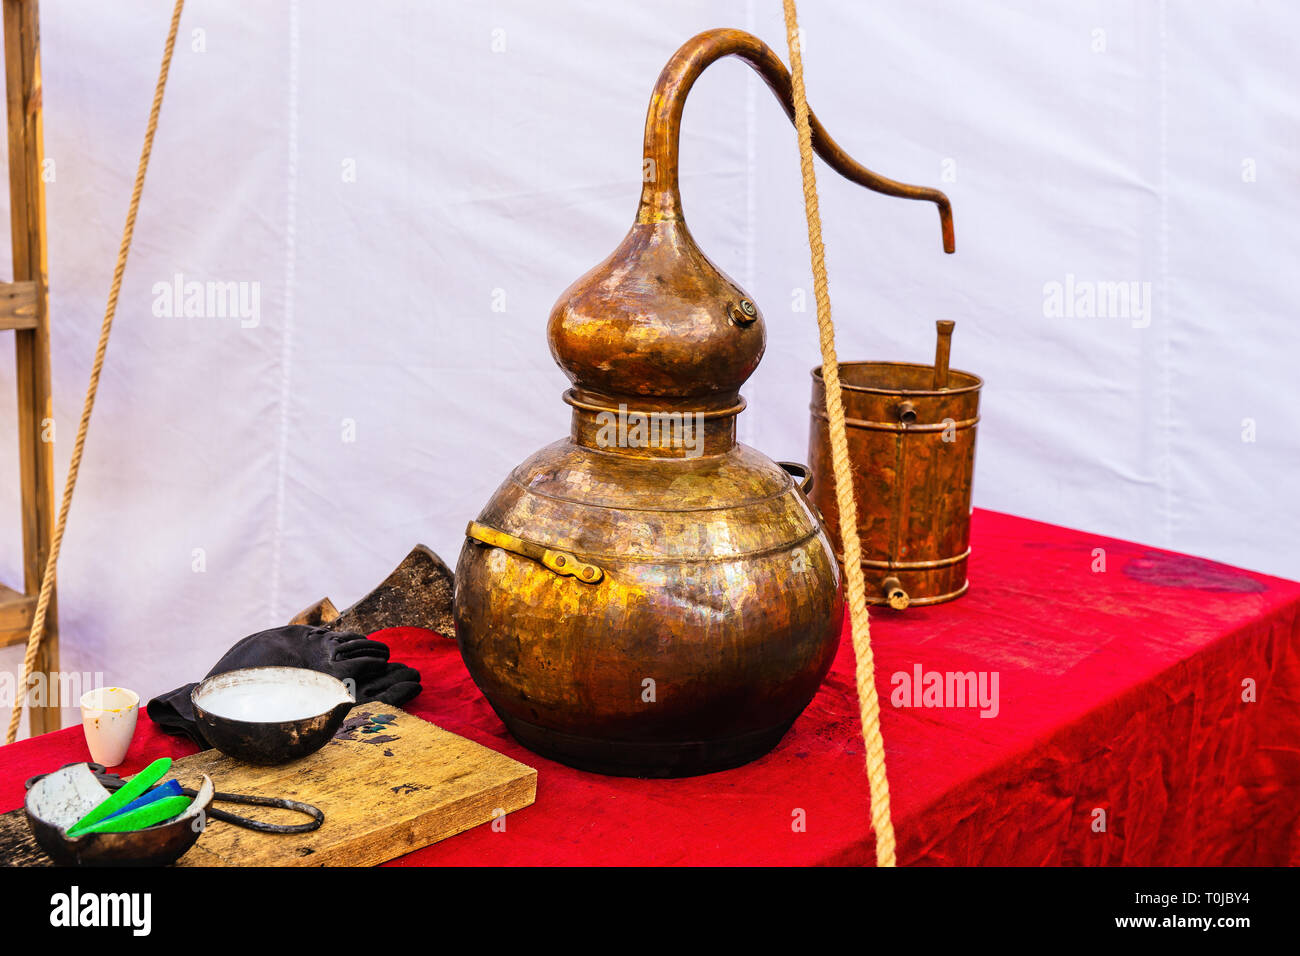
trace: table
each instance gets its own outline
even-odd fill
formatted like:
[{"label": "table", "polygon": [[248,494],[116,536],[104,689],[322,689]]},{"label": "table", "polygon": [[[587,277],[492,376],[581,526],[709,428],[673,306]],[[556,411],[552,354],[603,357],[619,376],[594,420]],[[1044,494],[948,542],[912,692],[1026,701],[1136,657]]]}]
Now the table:
[{"label": "table", "polygon": [[[1300,863],[1300,584],[1199,559],[979,509],[973,518],[969,595],[948,605],[873,613],[872,630],[900,864],[1273,865]],[[515,744],[465,672],[454,642],[418,628],[376,634],[423,674],[424,691],[406,709],[539,768],[537,803],[508,817],[504,832],[483,826],[394,861],[392,865],[649,864],[870,864],[874,857],[850,643],[846,640],[820,693],[773,753],[743,768],[689,780],[647,781],[586,774],[538,757]],[[79,726],[0,748],[0,811],[19,807],[24,778],[88,756]],[[968,674],[984,682],[988,706],[960,706],[954,679],[945,706],[925,706],[929,673]],[[162,735],[144,715],[122,774],[160,755],[184,756],[196,749],[189,742]],[[904,685],[921,669],[921,693]]]}]

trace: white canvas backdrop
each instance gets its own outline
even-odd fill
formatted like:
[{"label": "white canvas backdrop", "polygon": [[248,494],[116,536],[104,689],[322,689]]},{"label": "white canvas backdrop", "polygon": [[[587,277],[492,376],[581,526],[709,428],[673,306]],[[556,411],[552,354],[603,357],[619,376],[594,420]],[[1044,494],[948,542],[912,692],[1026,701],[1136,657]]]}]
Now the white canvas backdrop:
[{"label": "white canvas backdrop", "polygon": [[[94,672],[149,696],[201,675],[229,644],[326,594],[345,604],[376,583],[417,540],[455,564],[464,526],[514,464],[567,429],[566,383],[545,348],[545,319],[558,293],[617,244],[636,209],[645,103],[658,70],[682,41],[709,26],[746,27],[786,56],[779,2],[756,2],[231,3],[189,2],[59,575],[64,670]],[[986,377],[975,486],[976,504],[1299,577],[1294,476],[1300,442],[1294,420],[1298,156],[1295,36],[1300,12],[1285,3],[839,2],[802,3],[809,100],[838,141],[867,165],[899,180],[943,187],[954,201],[958,255],[943,256],[933,207],[871,195],[818,167],[840,357],[927,360],[936,317],[957,319],[953,364]],[[54,379],[60,476],[66,467],[171,4],[46,0],[42,12]],[[682,155],[685,210],[701,246],[762,305],[770,325],[767,358],[749,385],[741,438],[779,459],[805,457],[810,368],[818,362],[810,279],[794,132],[764,86],[738,61],[722,61],[700,80],[686,113]],[[258,309],[240,317],[167,315],[155,286],[182,281],[238,283]],[[1054,314],[1045,289],[1132,282],[1151,296],[1145,315]],[[16,451],[0,446],[0,581],[19,579]],[[12,349],[0,347],[0,422],[14,421]]]}]

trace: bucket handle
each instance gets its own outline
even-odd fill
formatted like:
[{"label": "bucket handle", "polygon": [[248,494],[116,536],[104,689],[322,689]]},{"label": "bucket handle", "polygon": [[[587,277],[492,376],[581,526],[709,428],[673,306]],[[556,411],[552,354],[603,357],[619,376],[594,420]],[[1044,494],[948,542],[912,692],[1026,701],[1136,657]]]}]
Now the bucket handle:
[{"label": "bucket handle", "polygon": [[559,576],[573,576],[583,583],[596,585],[604,578],[604,572],[599,566],[581,561],[569,552],[548,548],[540,544],[523,539],[472,520],[466,528],[466,536],[481,543],[507,551],[538,562]]}]

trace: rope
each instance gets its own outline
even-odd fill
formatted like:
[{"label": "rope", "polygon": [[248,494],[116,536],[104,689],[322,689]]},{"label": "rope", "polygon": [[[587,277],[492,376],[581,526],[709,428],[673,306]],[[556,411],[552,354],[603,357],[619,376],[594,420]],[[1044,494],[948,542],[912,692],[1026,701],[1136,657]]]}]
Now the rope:
[{"label": "rope", "polygon": [[874,666],[857,521],[834,336],[812,150],[809,111],[805,93],[795,0],[783,0],[790,62],[813,275],[836,498],[839,510],[853,646],[857,663],[856,676],[870,796],[872,825],[876,835],[877,866],[896,866],[896,851]]},{"label": "rope", "polygon": [[44,568],[37,605],[27,641],[20,686],[24,691],[13,703],[5,743],[15,741],[29,682],[44,632],[45,623],[56,574],[56,566],[82,458],[84,446],[132,240],[138,210],[180,21],[184,0],[176,0],[157,81],[124,229],[87,389],[58,517]]}]

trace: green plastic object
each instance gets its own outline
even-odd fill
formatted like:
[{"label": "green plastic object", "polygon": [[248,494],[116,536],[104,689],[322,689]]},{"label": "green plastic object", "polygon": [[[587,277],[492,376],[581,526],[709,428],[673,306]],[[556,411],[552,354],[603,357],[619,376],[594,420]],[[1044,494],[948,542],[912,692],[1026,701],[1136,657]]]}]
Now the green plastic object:
[{"label": "green plastic object", "polygon": [[79,836],[95,833],[116,833],[133,831],[143,829],[176,817],[190,805],[191,798],[182,796],[164,798],[138,808],[91,825],[79,831]]},{"label": "green plastic object", "polygon": [[166,757],[155,760],[66,831],[67,837],[75,837],[84,833],[92,826],[139,797],[163,776],[171,767],[171,758]]}]

